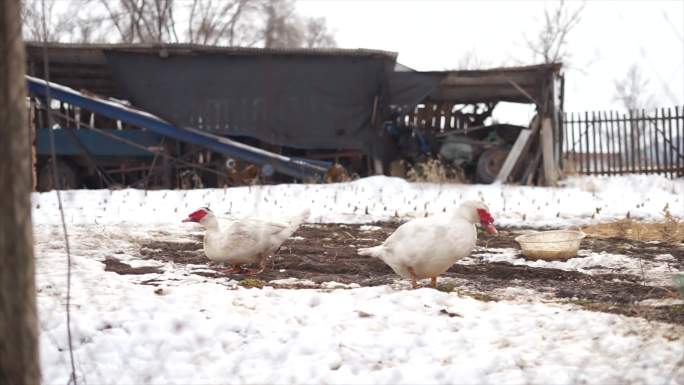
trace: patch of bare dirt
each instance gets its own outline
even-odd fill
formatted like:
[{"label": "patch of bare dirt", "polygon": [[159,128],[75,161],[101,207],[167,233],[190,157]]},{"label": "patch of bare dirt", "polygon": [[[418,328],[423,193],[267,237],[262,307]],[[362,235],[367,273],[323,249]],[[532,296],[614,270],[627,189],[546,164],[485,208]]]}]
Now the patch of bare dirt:
[{"label": "patch of bare dirt", "polygon": [[115,272],[119,274],[133,275],[152,274],[157,274],[162,272],[159,268],[151,266],[133,267],[115,258],[111,257],[107,257],[105,260],[105,271]]},{"label": "patch of bare dirt", "polygon": [[[265,271],[255,276],[223,273],[223,266],[212,266],[202,252],[202,240],[196,237],[196,242],[173,242],[151,241],[141,244],[140,253],[143,258],[189,265],[199,265],[203,268],[195,273],[211,278],[228,276],[233,279],[246,282],[267,282],[273,280],[291,278],[305,279],[318,283],[333,281],[347,284],[356,283],[362,286],[372,286],[392,283],[397,277],[389,267],[379,260],[358,255],[356,249],[380,244],[401,223],[389,222],[372,224],[377,228],[371,231],[363,230],[361,225],[322,224],[302,226],[284,245],[270,261]],[[531,289],[584,307],[589,310],[615,313],[680,324],[684,324],[684,305],[654,307],[637,305],[641,300],[674,298],[676,291],[673,287],[659,287],[644,285],[639,276],[626,274],[587,274],[575,271],[514,265],[504,262],[484,263],[473,265],[454,265],[442,276],[460,279],[469,295],[495,300],[494,290],[515,287]],[[636,258],[653,259],[662,254],[672,254],[675,260],[668,263],[678,269],[684,269],[684,248],[680,245],[637,241],[628,239],[587,237],[581,247],[598,253],[602,251],[623,254]],[[484,248],[519,248],[514,239],[520,230],[503,228],[496,237],[482,234],[477,245]],[[109,270],[125,274],[143,274],[141,268],[122,267],[111,261],[106,263]]]}]

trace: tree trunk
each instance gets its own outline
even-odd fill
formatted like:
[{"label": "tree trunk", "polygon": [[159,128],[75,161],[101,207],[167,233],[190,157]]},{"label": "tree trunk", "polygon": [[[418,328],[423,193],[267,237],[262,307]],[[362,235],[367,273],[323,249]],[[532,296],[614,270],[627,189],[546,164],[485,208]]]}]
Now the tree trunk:
[{"label": "tree trunk", "polygon": [[37,384],[41,381],[38,354],[38,332],[32,233],[30,192],[31,188],[31,159],[27,115],[24,48],[21,33],[20,0],[3,0],[0,4],[0,194],[0,212],[2,216],[0,223],[0,384]]}]

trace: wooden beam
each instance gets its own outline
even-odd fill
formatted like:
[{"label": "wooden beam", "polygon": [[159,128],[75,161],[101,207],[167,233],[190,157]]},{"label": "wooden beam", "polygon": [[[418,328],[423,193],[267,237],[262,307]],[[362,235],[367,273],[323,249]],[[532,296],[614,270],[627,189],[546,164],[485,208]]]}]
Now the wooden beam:
[{"label": "wooden beam", "polygon": [[535,148],[535,153],[531,161],[528,165],[525,171],[522,176],[521,180],[523,184],[528,185],[533,185],[534,177],[538,170],[538,166],[541,160],[542,151],[539,145]]},{"label": "wooden beam", "polygon": [[[509,158],[511,158],[512,166],[508,176],[502,175],[501,169],[496,181],[506,182],[511,174],[515,173],[521,163],[522,159],[521,155],[527,153],[531,144],[534,140],[535,136],[539,130],[540,123],[538,115],[536,115],[530,122],[526,141],[522,141],[520,133],[514,144],[514,148],[520,139],[522,148],[521,148],[516,158],[513,149],[509,153],[509,155],[502,166],[502,170],[507,169],[506,163],[509,162]],[[501,178],[505,176],[505,180]]]},{"label": "wooden beam", "polygon": [[515,166],[520,162],[520,157],[530,138],[532,131],[531,129],[522,129],[519,134],[513,146],[509,152],[507,157],[503,164],[495,181],[505,183],[508,179]]}]

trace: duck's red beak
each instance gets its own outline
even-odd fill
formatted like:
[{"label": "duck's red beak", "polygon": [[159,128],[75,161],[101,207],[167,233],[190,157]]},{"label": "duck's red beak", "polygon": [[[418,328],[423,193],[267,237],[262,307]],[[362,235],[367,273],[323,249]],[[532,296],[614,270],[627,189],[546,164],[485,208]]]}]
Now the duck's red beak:
[{"label": "duck's red beak", "polygon": [[493,224],[489,224],[485,226],[485,228],[486,232],[490,234],[498,234],[498,232],[496,228],[495,228]]},{"label": "duck's red beak", "polygon": [[192,222],[194,221],[190,218],[185,218],[187,219],[183,219],[182,222]]}]

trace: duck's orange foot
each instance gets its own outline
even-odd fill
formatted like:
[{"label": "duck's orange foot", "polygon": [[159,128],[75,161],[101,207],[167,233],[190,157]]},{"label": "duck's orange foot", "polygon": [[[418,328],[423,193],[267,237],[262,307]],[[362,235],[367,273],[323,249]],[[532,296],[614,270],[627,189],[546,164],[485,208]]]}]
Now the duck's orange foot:
[{"label": "duck's orange foot", "polygon": [[262,273],[264,270],[264,268],[258,268],[256,269],[248,269],[244,270],[244,274],[247,275],[254,275]]},{"label": "duck's orange foot", "polygon": [[244,270],[241,266],[237,265],[234,265],[230,268],[222,270],[223,273],[228,274],[240,273],[244,271]]},{"label": "duck's orange foot", "polygon": [[266,266],[266,260],[265,258],[261,258],[258,265],[259,267],[256,269],[247,269],[245,273],[247,275],[255,275],[261,273],[265,270]]}]

